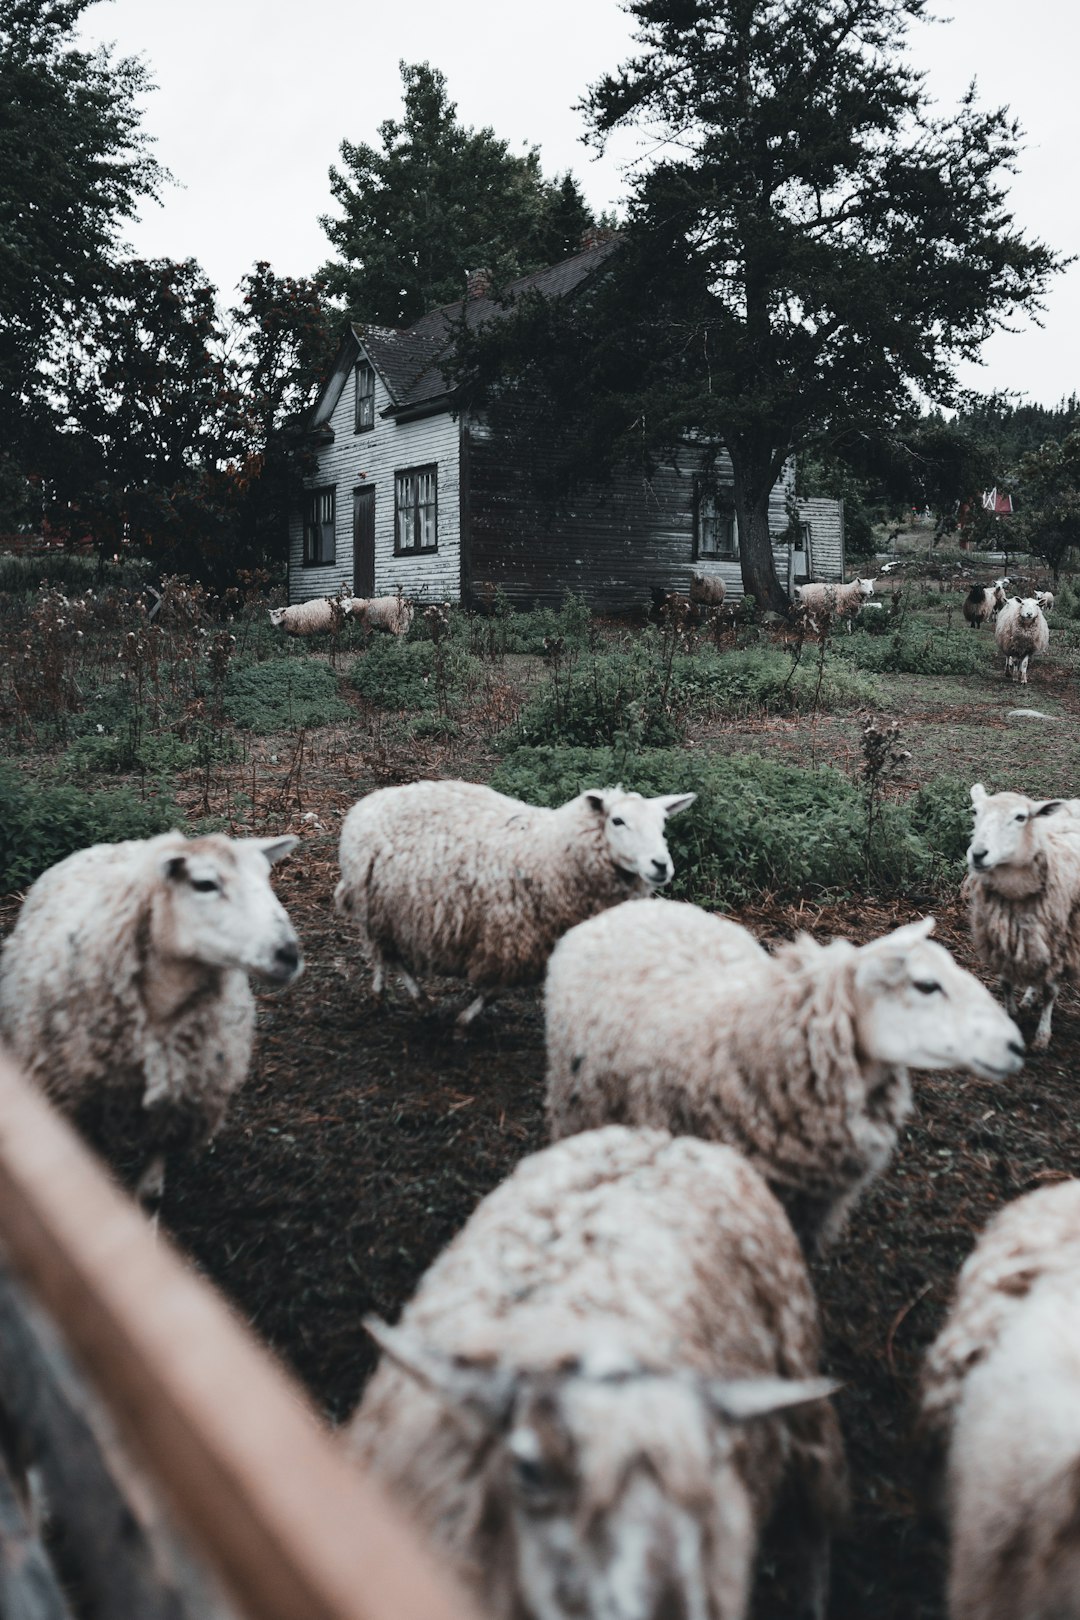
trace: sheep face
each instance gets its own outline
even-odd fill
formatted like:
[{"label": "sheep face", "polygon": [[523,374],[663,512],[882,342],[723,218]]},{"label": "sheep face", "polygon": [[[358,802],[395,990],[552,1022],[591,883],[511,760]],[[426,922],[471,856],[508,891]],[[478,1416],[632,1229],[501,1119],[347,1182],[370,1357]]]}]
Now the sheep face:
[{"label": "sheep face", "polygon": [[864,598],[868,598],[874,594],[874,586],[876,581],[876,577],[872,579],[864,579],[860,577],[853,582],[858,588],[860,593]]},{"label": "sheep face", "polygon": [[1002,866],[1028,867],[1034,859],[1038,845],[1038,824],[1040,819],[1057,813],[1066,808],[1065,802],[1058,799],[1034,801],[1021,794],[1006,792],[988,795],[980,782],[970,789],[975,813],[975,826],[967,854],[968,868],[973,873],[986,873]]},{"label": "sheep face", "polygon": [[620,789],[588,792],[585,796],[590,807],[604,819],[604,832],[611,861],[617,870],[630,878],[640,878],[653,889],[666,884],[673,874],[673,865],[664,835],[666,820],[692,803],[696,795],[692,793],[661,796],[647,800],[637,793],[626,794]]},{"label": "sheep face", "polygon": [[584,1614],[611,1620],[667,1620],[676,1615],[732,1619],[745,1613],[757,1540],[753,1503],[733,1461],[733,1437],[740,1424],[831,1394],[836,1386],[826,1379],[714,1379],[687,1372],[656,1373],[643,1369],[611,1344],[596,1343],[580,1361],[555,1370],[534,1371],[446,1358],[401,1328],[391,1330],[369,1320],[367,1325],[387,1353],[448,1405],[487,1457],[484,1519],[496,1526],[497,1545],[487,1560],[487,1606],[498,1616],[528,1614],[534,1620],[577,1620]]},{"label": "sheep face", "polygon": [[932,1070],[961,1067],[987,1079],[1001,1079],[1017,1071],[1023,1064],[1024,1046],[1019,1029],[982,984],[954,961],[947,950],[927,938],[935,922],[930,918],[901,928],[859,950],[853,981],[859,1047],[869,1059],[885,1065]]},{"label": "sheep face", "polygon": [[302,971],[302,957],[297,937],[286,912],[269,885],[269,865],[293,850],[296,838],[231,840],[211,835],[180,844],[157,855],[160,885],[154,896],[152,929],[155,948],[170,960],[253,973],[276,984],[288,983]]},{"label": "sheep face", "polygon": [[1017,615],[1019,624],[1026,629],[1033,627],[1041,613],[1039,602],[1033,597],[1021,599]]},{"label": "sheep face", "polygon": [[280,627],[284,622],[287,612],[287,608],[283,606],[274,608],[268,610],[271,625],[275,627]]}]

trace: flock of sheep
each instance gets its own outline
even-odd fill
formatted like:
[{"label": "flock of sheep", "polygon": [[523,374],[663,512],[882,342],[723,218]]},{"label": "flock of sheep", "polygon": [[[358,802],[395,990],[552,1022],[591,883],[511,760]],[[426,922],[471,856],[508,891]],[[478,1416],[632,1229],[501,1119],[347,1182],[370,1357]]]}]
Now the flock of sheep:
[{"label": "flock of sheep", "polygon": [[[344,819],[335,907],[356,929],[380,996],[392,971],[416,999],[427,973],[464,978],[473,996],[458,1021],[467,1025],[501,989],[545,978],[548,1145],[488,1196],[423,1279],[397,1327],[368,1322],[384,1355],[347,1433],[354,1454],[397,1492],[492,1616],[541,1620],[737,1620],[746,1613],[761,1531],[776,1518],[806,1615],[825,1615],[831,1531],[843,1517],[848,1483],[807,1258],[835,1241],[851,1208],[892,1157],[912,1101],[908,1069],[960,1069],[1000,1082],[1024,1062],[1017,1004],[1037,1019],[1033,1047],[1047,1045],[1057,987],[1080,968],[1080,803],[971,789],[975,820],[965,882],[977,955],[1002,981],[1008,1010],[931,938],[927,918],[861,946],[801,938],[769,954],[743,926],[655,894],[673,875],[664,824],[694,799],[591,789],[558,809],[540,809],[474,784],[431,780],[371,792]],[[212,1135],[249,1066],[255,1019],[248,974],[284,986],[302,970],[299,940],[270,886],[270,867],[295,841],[171,835],[79,851],[36,881],[0,960],[0,1034],[43,1089],[108,1151],[114,1124],[141,1136],[140,1195],[151,1201],[174,1147]],[[1080,1616],[1080,1375],[1070,1331],[1080,1324],[1080,1182],[1025,1196],[996,1216],[962,1272],[950,1317],[925,1362],[922,1427],[942,1478],[951,1533],[949,1600],[952,1620]]]}]

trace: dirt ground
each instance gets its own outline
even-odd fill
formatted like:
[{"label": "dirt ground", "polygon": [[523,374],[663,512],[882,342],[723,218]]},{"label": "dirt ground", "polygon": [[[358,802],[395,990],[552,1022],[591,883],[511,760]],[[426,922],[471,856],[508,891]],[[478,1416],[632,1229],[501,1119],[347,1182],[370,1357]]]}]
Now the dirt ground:
[{"label": "dirt ground", "polygon": [[[171,1231],[337,1420],[354,1406],[374,1359],[360,1321],[369,1310],[394,1319],[428,1263],[522,1155],[542,1145],[542,1022],[537,994],[516,993],[474,1026],[466,1040],[455,1039],[448,1019],[462,1002],[461,990],[445,984],[438,1013],[418,1014],[404,997],[376,1010],[359,959],[330,910],[335,869],[324,839],[314,839],[281,871],[277,886],[303,936],[309,967],[292,991],[262,998],[258,1066],[211,1151],[167,1190],[164,1218]],[[846,1383],[838,1401],[852,1467],[854,1510],[850,1531],[837,1548],[832,1617],[925,1620],[942,1615],[942,1541],[920,1517],[910,1439],[919,1356],[940,1323],[955,1272],[987,1218],[1002,1202],[1056,1177],[1080,1174],[1080,1124],[1074,1100],[1080,1022],[1073,996],[1059,1003],[1051,1054],[1031,1059],[1019,1078],[998,1086],[951,1074],[917,1077],[917,1112],[890,1171],[856,1213],[848,1235],[815,1274],[828,1337],[828,1369]],[[806,926],[819,937],[869,938],[908,918],[904,908],[857,902],[798,911],[762,905],[739,915],[767,941]],[[955,907],[940,914],[939,936],[971,967],[963,914]],[[767,1588],[755,1608],[760,1620],[783,1612]]]}]

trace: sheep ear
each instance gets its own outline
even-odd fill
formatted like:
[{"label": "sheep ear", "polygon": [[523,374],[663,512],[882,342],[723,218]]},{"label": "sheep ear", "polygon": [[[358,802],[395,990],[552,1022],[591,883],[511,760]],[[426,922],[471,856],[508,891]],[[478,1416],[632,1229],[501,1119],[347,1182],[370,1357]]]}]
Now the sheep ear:
[{"label": "sheep ear", "polygon": [[707,1396],[715,1411],[729,1422],[740,1423],[793,1407],[812,1403],[828,1398],[842,1387],[837,1381],[826,1378],[792,1380],[776,1377],[764,1377],[727,1380],[710,1380],[707,1386]]},{"label": "sheep ear", "polygon": [[973,805],[977,809],[981,806],[988,796],[982,783],[974,783],[970,790],[970,795]]},{"label": "sheep ear", "polygon": [[666,818],[676,815],[693,803],[698,795],[694,792],[659,796],[654,802],[658,803],[662,809]]},{"label": "sheep ear", "polygon": [[587,790],[584,795],[589,807],[599,814],[605,814],[607,795],[605,790]]},{"label": "sheep ear", "polygon": [[905,982],[907,977],[910,951],[931,933],[936,923],[932,916],[901,927],[859,949],[858,953],[857,982],[865,986],[877,986],[891,989]]},{"label": "sheep ear", "polygon": [[261,850],[270,865],[290,854],[297,845],[299,841],[295,835],[283,835],[275,838],[257,839],[250,839],[245,841]]},{"label": "sheep ear", "polygon": [[186,853],[172,853],[162,856],[159,862],[159,872],[167,881],[179,883],[188,880],[188,869]]},{"label": "sheep ear", "polygon": [[1037,816],[1045,816],[1053,814],[1064,807],[1065,801],[1058,799],[1052,799],[1041,804],[1038,809],[1033,813]]},{"label": "sheep ear", "polygon": [[374,1315],[368,1315],[362,1324],[385,1356],[447,1406],[458,1419],[490,1429],[502,1427],[510,1416],[516,1391],[516,1378],[507,1369],[450,1357],[426,1344],[409,1329],[390,1326]]}]

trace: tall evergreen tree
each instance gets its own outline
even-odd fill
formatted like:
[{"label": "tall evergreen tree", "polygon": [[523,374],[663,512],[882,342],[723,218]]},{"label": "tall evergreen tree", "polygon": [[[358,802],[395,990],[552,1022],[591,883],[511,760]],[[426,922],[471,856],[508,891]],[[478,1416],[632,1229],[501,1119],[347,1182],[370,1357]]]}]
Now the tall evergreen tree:
[{"label": "tall evergreen tree", "polygon": [[763,605],[783,610],[787,600],[776,578],[768,529],[768,495],[788,457],[801,447],[886,432],[912,415],[918,394],[943,404],[955,396],[954,363],[976,356],[982,341],[1020,307],[1032,309],[1060,261],[1045,245],[1025,240],[1007,210],[1005,180],[1018,151],[1019,131],[1006,110],[980,111],[972,88],[952,117],[933,116],[922,79],[907,57],[907,25],[923,15],[927,0],[629,0],[641,53],[589,90],[583,105],[596,145],[621,125],[646,132],[656,156],[633,182],[629,220],[601,291],[540,322],[527,308],[516,316],[523,345],[539,329],[546,349],[532,348],[534,371],[565,381],[570,372],[550,346],[555,333],[577,360],[558,417],[576,409],[587,450],[656,458],[690,437],[700,446],[721,441],[731,455],[744,587]]},{"label": "tall evergreen tree", "polygon": [[517,157],[489,127],[477,131],[460,124],[442,73],[427,64],[402,64],[404,116],[380,125],[381,150],[366,144],[341,143],[342,169],[330,170],[331,191],[342,212],[340,218],[322,217],[321,224],[341,257],[319,272],[330,293],[342,299],[356,318],[393,326],[409,325],[430,308],[461,299],[468,270],[487,269],[499,283],[543,265],[571,250],[566,236],[590,223],[592,217],[570,175],[560,183],[544,181],[537,148]]}]

